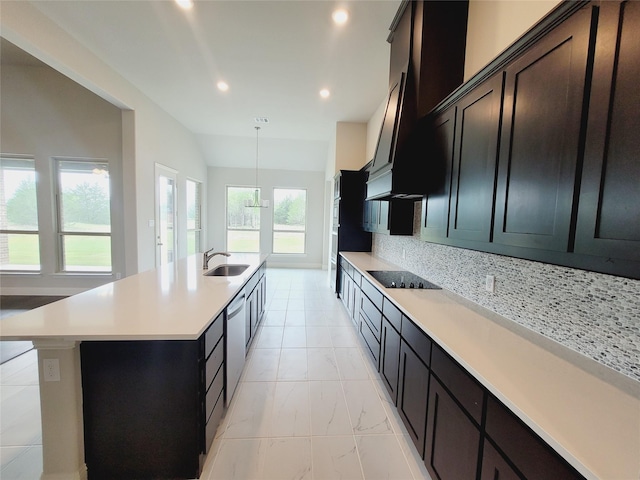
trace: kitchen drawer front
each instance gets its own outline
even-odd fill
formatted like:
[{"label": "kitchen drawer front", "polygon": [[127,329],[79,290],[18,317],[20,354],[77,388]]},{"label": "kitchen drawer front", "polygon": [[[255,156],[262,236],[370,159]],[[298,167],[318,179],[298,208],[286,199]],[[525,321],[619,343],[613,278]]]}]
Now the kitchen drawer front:
[{"label": "kitchen drawer front", "polygon": [[372,331],[375,335],[378,341],[380,341],[380,336],[382,325],[382,315],[376,307],[366,295],[361,295],[361,313],[364,318],[368,323]]},{"label": "kitchen drawer front", "polygon": [[205,429],[205,453],[208,453],[210,447],[215,437],[216,431],[224,412],[224,396],[221,391],[217,399],[214,399],[215,405],[207,421]]},{"label": "kitchen drawer front", "polygon": [[380,343],[372,331],[367,321],[366,321],[361,314],[360,319],[360,331],[361,335],[365,342],[376,366],[378,368],[380,352]]},{"label": "kitchen drawer front", "polygon": [[398,332],[401,332],[402,315],[399,309],[388,299],[385,296],[383,299],[383,307],[382,312],[384,316],[394,327]]},{"label": "kitchen drawer front", "polygon": [[490,394],[487,404],[487,412],[485,432],[520,471],[527,478],[533,478],[542,480],[561,479],[565,480],[582,479],[583,477],[564,461],[529,428],[525,425],[511,412]]},{"label": "kitchen drawer front", "polygon": [[218,343],[213,352],[206,362],[205,372],[205,385],[208,390],[210,386],[222,364],[224,359],[224,341],[220,340]]},{"label": "kitchen drawer front", "polygon": [[212,323],[209,327],[205,333],[205,359],[209,356],[214,348],[218,342],[222,338],[224,327],[224,313],[220,313]]},{"label": "kitchen drawer front", "polygon": [[213,410],[219,395],[223,391],[224,387],[224,368],[220,368],[211,385],[206,394],[206,418],[209,419]]},{"label": "kitchen drawer front", "polygon": [[383,294],[367,280],[363,277],[361,284],[361,288],[362,290],[376,307],[380,311],[382,311]]},{"label": "kitchen drawer front", "polygon": [[402,337],[405,341],[418,356],[423,363],[428,367],[430,366],[431,358],[431,353],[432,343],[429,337],[423,332],[410,320],[406,317],[402,315]]},{"label": "kitchen drawer front", "polygon": [[482,387],[460,366],[452,359],[438,346],[434,346],[432,354],[432,359],[431,370],[471,416],[475,421],[480,426],[482,414],[484,392]]},{"label": "kitchen drawer front", "polygon": [[359,289],[361,289],[362,277],[362,275],[356,270],[354,268],[352,273],[353,273],[352,277],[355,284],[358,288]]}]

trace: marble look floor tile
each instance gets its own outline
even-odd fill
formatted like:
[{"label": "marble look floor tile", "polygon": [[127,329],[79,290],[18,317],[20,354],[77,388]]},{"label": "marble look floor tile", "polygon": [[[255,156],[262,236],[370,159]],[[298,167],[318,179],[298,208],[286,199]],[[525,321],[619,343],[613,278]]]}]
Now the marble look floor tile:
[{"label": "marble look floor tile", "polygon": [[264,453],[264,466],[261,478],[265,480],[312,480],[312,463],[311,442],[310,438],[302,438],[271,438],[263,440],[265,444]]},{"label": "marble look floor tile", "polygon": [[254,349],[248,364],[245,364],[245,371],[243,372],[241,380],[244,382],[253,382],[276,381],[280,356],[280,349]]},{"label": "marble look floor tile", "polygon": [[355,348],[359,348],[358,338],[357,338],[355,330],[352,326],[340,327],[333,326],[329,328],[331,337],[334,348],[348,347]]},{"label": "marble look floor tile", "polygon": [[271,301],[268,301],[267,308],[268,311],[276,311],[287,310],[287,308],[288,298],[272,298]]},{"label": "marble look floor tile", "polygon": [[4,447],[0,448],[0,454],[2,466],[0,470],[0,478],[3,480],[32,480],[40,478],[43,469],[42,450],[42,445],[35,445],[24,447]]},{"label": "marble look floor tile", "polygon": [[3,447],[10,446],[26,446],[42,443],[39,387],[35,386],[3,386],[1,390],[0,427],[0,443]]},{"label": "marble look floor tile", "polygon": [[306,335],[307,347],[314,348],[330,348],[333,346],[331,337],[330,332],[328,327],[318,326],[306,326]]},{"label": "marble look floor tile", "polygon": [[280,361],[277,376],[277,381],[302,381],[308,379],[307,352],[304,348],[293,349],[283,348],[280,355]]},{"label": "marble look floor tile", "polygon": [[31,350],[1,365],[0,366],[0,385],[11,385],[15,386],[24,385],[39,385],[38,371],[37,354],[36,350]]},{"label": "marble look floor tile", "polygon": [[305,302],[303,298],[299,298],[290,298],[287,305],[287,311],[304,310],[305,310]]},{"label": "marble look floor tile", "polygon": [[285,326],[283,334],[282,348],[307,348],[306,333],[306,328],[301,326]]},{"label": "marble look floor tile", "polygon": [[313,476],[314,480],[363,480],[362,471],[354,438],[353,436],[342,436],[340,437],[312,437],[313,471]]},{"label": "marble look floor tile", "polygon": [[263,321],[264,326],[285,326],[286,310],[272,310],[270,311],[266,311]]},{"label": "marble look floor tile", "polygon": [[272,437],[294,437],[307,436],[311,435],[310,416],[309,387],[307,382],[277,382],[275,391],[273,412],[271,418],[271,424],[269,434]]},{"label": "marble look floor tile", "polygon": [[281,348],[282,344],[282,340],[284,327],[282,326],[262,326],[259,333],[258,337],[255,341],[254,348],[258,349],[267,348],[275,349],[276,348]]},{"label": "marble look floor tile", "polygon": [[333,349],[331,348],[307,348],[307,355],[309,380],[339,380],[339,374]]},{"label": "marble look floor tile", "polygon": [[347,380],[342,382],[346,401],[353,427],[353,434],[394,434],[391,423],[381,402],[373,382],[369,380]]},{"label": "marble look floor tile", "polygon": [[285,326],[306,326],[306,315],[304,311],[287,311]]},{"label": "marble look floor tile", "polygon": [[332,314],[326,310],[306,310],[306,316],[307,326],[328,326],[332,323],[329,317]]},{"label": "marble look floor tile", "polygon": [[274,299],[281,299],[283,298],[288,300],[290,292],[289,289],[278,288],[272,292],[271,298]]},{"label": "marble look floor tile", "polygon": [[268,435],[271,422],[276,386],[275,382],[244,382],[239,385],[240,387],[232,401],[233,409],[225,430],[223,434],[223,438],[250,438],[263,437]]},{"label": "marble look floor tile", "polygon": [[305,298],[305,308],[308,310],[325,310],[327,306],[327,301],[321,298],[316,298],[310,297],[312,298]]},{"label": "marble look floor tile", "polygon": [[220,479],[229,480],[251,480],[260,478],[263,441],[259,439],[225,439],[221,441],[220,448],[214,462],[210,473],[207,479],[216,480]]},{"label": "marble look floor tile", "polygon": [[290,290],[289,294],[289,298],[292,299],[303,299],[305,298],[304,291],[302,290]]},{"label": "marble look floor tile", "polygon": [[369,372],[365,365],[359,348],[335,348],[334,351],[340,376],[341,379],[346,380],[359,379],[364,380],[369,379]]},{"label": "marble look floor tile", "polygon": [[432,479],[428,472],[424,462],[420,456],[416,448],[412,442],[411,437],[408,435],[396,435],[409,466],[415,480],[432,480]]},{"label": "marble look floor tile", "polygon": [[413,476],[403,452],[397,440],[395,435],[370,435],[366,436],[356,436],[356,442],[364,475],[367,480],[413,480]]},{"label": "marble look floor tile", "polygon": [[341,382],[337,381],[313,381],[309,383],[309,390],[311,410],[311,425],[312,435],[316,436],[329,435],[348,435],[353,433],[353,429],[351,423],[345,399]]},{"label": "marble look floor tile", "polygon": [[398,435],[408,435],[406,428],[399,414],[394,401],[391,397],[382,379],[377,378],[372,380],[373,383],[376,388],[378,395],[390,421],[394,433]]}]

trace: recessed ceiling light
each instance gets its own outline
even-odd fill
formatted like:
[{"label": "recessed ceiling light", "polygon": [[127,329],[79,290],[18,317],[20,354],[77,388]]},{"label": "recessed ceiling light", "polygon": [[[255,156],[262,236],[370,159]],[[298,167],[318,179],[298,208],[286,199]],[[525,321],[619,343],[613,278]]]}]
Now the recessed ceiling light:
[{"label": "recessed ceiling light", "polygon": [[224,92],[228,91],[229,87],[229,86],[226,82],[222,81],[220,81],[217,83],[217,87],[220,91]]},{"label": "recessed ceiling light", "polygon": [[339,25],[343,25],[348,21],[349,15],[348,11],[344,9],[335,9],[332,14],[332,18],[335,24]]},{"label": "recessed ceiling light", "polygon": [[330,96],[330,92],[327,88],[320,90],[320,92],[319,93],[322,98],[328,98]]},{"label": "recessed ceiling light", "polygon": [[193,0],[175,0],[176,4],[181,8],[185,10],[189,10],[193,8],[194,4]]}]

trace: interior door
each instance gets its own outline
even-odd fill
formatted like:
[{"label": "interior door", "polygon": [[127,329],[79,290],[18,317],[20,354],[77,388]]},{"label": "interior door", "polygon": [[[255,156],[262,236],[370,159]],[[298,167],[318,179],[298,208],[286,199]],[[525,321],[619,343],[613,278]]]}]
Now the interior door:
[{"label": "interior door", "polygon": [[176,193],[177,171],[156,163],[155,170],[155,208],[156,216],[155,220],[156,232],[156,267],[172,262],[177,258],[177,234]]}]

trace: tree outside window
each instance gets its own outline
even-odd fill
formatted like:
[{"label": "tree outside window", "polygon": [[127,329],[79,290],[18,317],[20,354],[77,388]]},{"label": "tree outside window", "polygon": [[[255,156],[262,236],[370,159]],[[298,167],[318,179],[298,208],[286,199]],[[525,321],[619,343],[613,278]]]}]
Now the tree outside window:
[{"label": "tree outside window", "polygon": [[0,162],[0,269],[15,271],[40,271],[39,236],[35,164],[33,159],[13,158],[1,157]]},{"label": "tree outside window", "polygon": [[111,256],[110,186],[108,165],[105,161],[56,160],[57,173],[58,211],[58,234],[60,241],[60,255],[59,262],[63,272],[108,272],[112,271]]},{"label": "tree outside window", "polygon": [[[246,207],[247,203],[253,203],[256,187],[237,187],[227,186],[227,241],[226,250],[230,252],[257,253],[260,251],[260,208]],[[260,193],[258,188],[258,199]]]},{"label": "tree outside window", "polygon": [[284,188],[274,188],[273,236],[273,253],[284,254],[298,254],[305,253],[306,233],[306,190],[302,189]]}]

